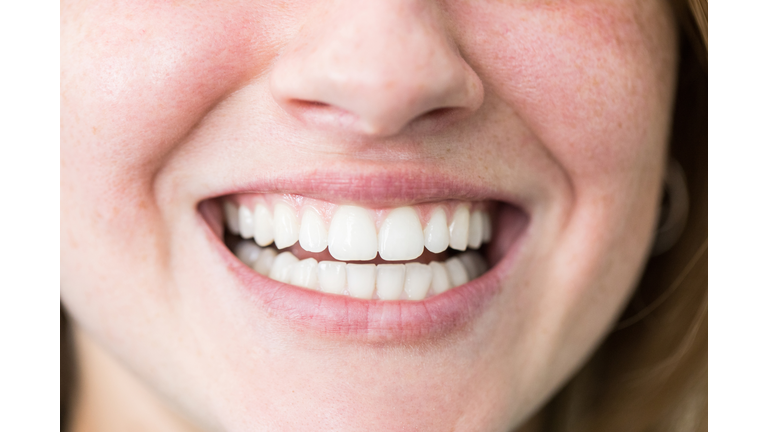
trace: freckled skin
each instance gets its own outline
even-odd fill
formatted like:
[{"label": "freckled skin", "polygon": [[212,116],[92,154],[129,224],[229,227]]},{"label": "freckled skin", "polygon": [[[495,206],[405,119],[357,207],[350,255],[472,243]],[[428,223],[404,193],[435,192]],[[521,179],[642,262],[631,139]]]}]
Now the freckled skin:
[{"label": "freckled skin", "polygon": [[[61,298],[83,338],[92,341],[138,384],[200,430],[509,430],[516,427],[551,395],[586,358],[614,321],[641,271],[650,244],[664,163],[674,86],[676,42],[671,10],[662,1],[456,1],[372,0],[366,10],[352,0],[294,1],[149,2],[69,1],[62,3],[61,131]],[[279,326],[268,313],[246,307],[208,244],[198,215],[197,204],[226,189],[255,180],[304,175],[318,169],[363,172],[392,168],[427,169],[489,185],[519,197],[532,217],[522,252],[492,305],[464,333],[412,346],[331,342]]]}]

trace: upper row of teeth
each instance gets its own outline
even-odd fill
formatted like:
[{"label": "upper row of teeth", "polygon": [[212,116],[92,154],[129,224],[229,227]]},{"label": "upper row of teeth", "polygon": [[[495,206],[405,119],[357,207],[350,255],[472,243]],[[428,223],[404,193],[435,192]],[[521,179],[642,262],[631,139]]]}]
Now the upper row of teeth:
[{"label": "upper row of teeth", "polygon": [[486,262],[477,252],[471,251],[462,253],[443,262],[433,261],[427,265],[420,263],[394,264],[356,264],[334,261],[318,261],[313,258],[300,260],[290,252],[286,251],[278,254],[274,248],[261,248],[249,240],[241,240],[235,248],[235,255],[244,263],[259,273],[277,281],[327,293],[345,295],[362,299],[399,300],[421,300],[439,294],[468,282],[482,275],[489,268]]},{"label": "upper row of teeth", "polygon": [[303,209],[300,222],[295,210],[290,206],[281,202],[275,204],[271,213],[265,204],[256,204],[253,209],[243,205],[238,206],[227,200],[224,205],[226,223],[229,231],[246,239],[253,238],[258,245],[264,247],[274,242],[278,249],[286,248],[298,242],[303,249],[310,252],[321,252],[328,248],[330,254],[339,261],[373,260],[378,253],[382,259],[390,261],[402,261],[415,259],[423,253],[424,248],[434,253],[444,252],[448,247],[462,252],[468,248],[476,249],[491,239],[491,220],[489,214],[482,210],[470,211],[469,206],[462,204],[456,208],[449,223],[445,210],[438,206],[432,213],[426,227],[422,227],[421,221],[415,209],[409,206],[392,209],[384,220],[378,232],[368,210],[359,206],[344,205],[337,207],[328,228],[318,212],[309,206]]}]

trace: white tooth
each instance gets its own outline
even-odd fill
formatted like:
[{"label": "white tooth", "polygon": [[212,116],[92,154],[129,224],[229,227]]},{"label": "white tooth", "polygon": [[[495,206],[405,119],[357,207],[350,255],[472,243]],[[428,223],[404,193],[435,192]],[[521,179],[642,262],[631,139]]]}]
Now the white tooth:
[{"label": "white tooth", "polygon": [[302,215],[301,224],[299,234],[299,242],[301,247],[305,250],[311,252],[322,252],[327,247],[328,239],[328,234],[323,221],[317,211],[311,208],[307,208]]},{"label": "white tooth", "polygon": [[238,210],[239,233],[242,238],[252,238],[254,235],[254,217],[252,212],[245,206],[241,205]]},{"label": "white tooth", "polygon": [[262,204],[257,204],[254,213],[254,233],[253,235],[257,244],[263,247],[271,244],[274,238],[274,232],[272,216],[266,206]]},{"label": "white tooth", "polygon": [[386,300],[395,300],[399,299],[403,291],[406,270],[404,264],[380,264],[376,266],[376,289],[379,299]]},{"label": "white tooth", "polygon": [[492,225],[490,216],[487,212],[481,211],[482,225],[482,240],[485,244],[490,241],[492,236]]},{"label": "white tooth", "polygon": [[290,283],[293,285],[299,286],[307,288],[316,289],[318,280],[318,263],[313,257],[299,261],[293,268]]},{"label": "white tooth", "polygon": [[272,267],[269,273],[269,278],[285,283],[290,283],[294,265],[300,261],[291,253],[286,251],[286,252],[281,253],[275,257]]},{"label": "white tooth", "polygon": [[274,237],[275,245],[279,250],[290,246],[296,243],[299,237],[299,224],[295,213],[293,209],[284,203],[276,203],[274,207]]},{"label": "white tooth", "polygon": [[390,261],[401,261],[414,259],[418,257],[422,254],[424,247],[424,236],[419,217],[415,210],[411,207],[401,207],[391,211],[383,222],[378,235],[378,251],[382,259]]},{"label": "white tooth", "polygon": [[253,241],[247,240],[242,240],[238,242],[235,248],[235,255],[245,264],[250,267],[255,263],[259,256],[262,249],[256,245]]},{"label": "white tooth", "polygon": [[445,266],[449,276],[451,280],[452,285],[455,287],[459,286],[468,282],[469,280],[468,274],[466,269],[460,260],[456,257],[452,257],[445,262]]},{"label": "white tooth", "polygon": [[266,248],[261,251],[258,258],[252,267],[255,271],[263,275],[268,276],[270,272],[275,258],[277,254],[273,248]]},{"label": "white tooth", "polygon": [[376,265],[372,264],[352,264],[348,263],[346,266],[348,291],[352,297],[366,299],[371,299],[373,295],[375,287],[375,281]]},{"label": "white tooth", "polygon": [[432,271],[429,265],[418,263],[407,263],[405,266],[405,277],[404,290],[409,300],[420,300],[424,299],[432,281]]},{"label": "white tooth", "polygon": [[467,245],[469,226],[469,209],[465,206],[459,206],[454,213],[452,222],[449,227],[450,237],[450,247],[454,249],[463,251],[466,249]]},{"label": "white tooth", "polygon": [[318,265],[318,274],[319,284],[322,291],[334,294],[342,294],[344,290],[346,282],[346,263],[333,261],[321,261]]},{"label": "white tooth", "polygon": [[446,269],[444,263],[434,261],[429,264],[429,266],[432,271],[431,289],[437,294],[444,292],[453,287]]},{"label": "white tooth", "polygon": [[442,208],[437,208],[433,213],[424,231],[424,240],[425,246],[430,252],[439,253],[447,249],[449,242],[449,233],[446,214]]},{"label": "white tooth", "polygon": [[225,220],[229,231],[234,234],[239,234],[240,230],[239,229],[238,213],[238,209],[236,205],[229,201],[224,200],[224,206]]},{"label": "white tooth", "polygon": [[474,252],[466,252],[457,256],[463,265],[465,269],[467,274],[468,280],[473,280],[481,274],[480,271],[481,270],[474,255],[478,255]]},{"label": "white tooth", "polygon": [[471,213],[469,221],[468,238],[467,244],[470,248],[475,249],[479,248],[482,242],[482,217],[480,211],[475,211]]},{"label": "white tooth", "polygon": [[328,239],[329,252],[335,259],[347,261],[354,260],[371,260],[377,256],[377,237],[374,223],[368,211],[360,207],[354,206],[340,206],[334,215],[329,228]]}]

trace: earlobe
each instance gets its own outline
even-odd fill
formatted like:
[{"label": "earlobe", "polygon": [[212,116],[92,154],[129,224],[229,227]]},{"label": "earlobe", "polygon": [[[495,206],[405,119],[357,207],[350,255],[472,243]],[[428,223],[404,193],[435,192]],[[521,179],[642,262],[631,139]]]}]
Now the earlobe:
[{"label": "earlobe", "polygon": [[670,158],[665,175],[664,183],[663,200],[659,209],[657,226],[652,254],[659,255],[669,250],[678,240],[686,225],[689,207],[689,198],[687,185],[684,172],[681,166],[674,158]]}]

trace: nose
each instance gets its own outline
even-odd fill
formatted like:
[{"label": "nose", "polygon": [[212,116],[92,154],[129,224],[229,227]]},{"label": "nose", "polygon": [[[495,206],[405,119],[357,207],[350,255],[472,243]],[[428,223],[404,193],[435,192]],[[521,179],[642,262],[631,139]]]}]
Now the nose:
[{"label": "nose", "polygon": [[352,131],[363,135],[383,137],[396,135],[409,125],[422,119],[441,120],[444,125],[470,114],[479,108],[483,100],[482,81],[464,59],[442,21],[436,6],[429,0],[337,0],[307,21],[296,37],[290,41],[277,60],[271,73],[270,86],[274,98],[284,110],[308,125]]}]

